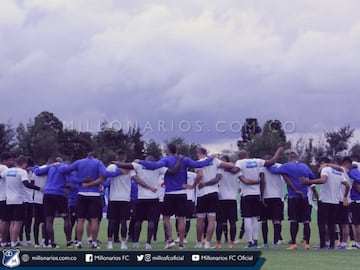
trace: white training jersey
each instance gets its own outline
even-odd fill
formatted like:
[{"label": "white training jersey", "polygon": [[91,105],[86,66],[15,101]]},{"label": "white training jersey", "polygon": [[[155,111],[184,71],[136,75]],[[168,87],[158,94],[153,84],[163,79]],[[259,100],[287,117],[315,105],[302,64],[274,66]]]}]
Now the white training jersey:
[{"label": "white training jersey", "polygon": [[[123,201],[130,202],[131,186],[131,178],[136,175],[135,171],[131,170],[126,174],[122,174],[112,178],[110,184],[109,201]],[[114,164],[110,164],[107,168],[108,172],[113,172],[117,170],[117,166]]]},{"label": "white training jersey", "polygon": [[[154,187],[158,189],[159,189],[159,178],[160,176],[165,174],[166,170],[166,168],[161,168],[154,170],[148,170],[144,167],[141,165],[137,163],[132,163],[133,166],[136,172],[140,179],[150,186]],[[158,195],[155,191],[155,193],[148,189],[141,187],[141,185],[138,185],[138,199],[157,199]]]},{"label": "white training jersey", "polygon": [[[215,178],[218,173],[218,167],[220,166],[221,162],[219,159],[215,158],[210,165],[204,167],[200,169],[197,169],[197,171],[201,170],[203,172],[203,176],[201,179],[200,183],[204,183],[209,181]],[[218,184],[214,184],[216,185],[204,186],[203,188],[199,189],[197,185],[196,190],[197,197],[201,197],[206,195],[209,194],[214,193],[219,191],[218,186]],[[205,158],[198,160],[201,161],[206,160],[206,158]]]},{"label": "white training jersey", "polygon": [[313,197],[313,192],[312,188],[317,186],[314,184],[312,184],[312,185],[308,187],[308,192],[307,196],[309,205],[314,206]]},{"label": "white training jersey", "polygon": [[[341,185],[341,187],[339,195],[341,199],[340,201],[342,201],[344,197],[345,193],[345,189],[347,188],[343,185]],[[349,183],[349,184],[351,188],[353,184],[353,180],[349,177],[347,173],[345,173],[344,176],[348,183]],[[349,202],[350,203],[351,203],[350,192],[349,192],[347,197]]]},{"label": "white training jersey", "polygon": [[159,200],[159,202],[164,202],[165,188],[164,175],[160,175],[159,178],[159,187],[157,193]]},{"label": "white training jersey", "polygon": [[[24,202],[29,203],[33,203],[34,201],[34,190],[26,187],[25,185],[24,187]],[[28,178],[30,183],[33,179],[35,174],[33,172],[29,172],[31,173],[28,173]]]},{"label": "white training jersey", "polygon": [[[246,176],[244,177],[248,179],[254,181],[259,180],[262,167],[264,167],[265,161],[266,160],[260,159],[241,159],[243,160],[238,160],[235,164],[236,167],[240,168],[240,175],[238,176]],[[259,184],[253,185],[247,185],[242,182],[241,182],[240,186],[242,191],[242,196],[256,195],[260,195],[260,186]]]},{"label": "white training jersey", "polygon": [[[5,177],[0,177],[0,201],[5,201],[6,199],[6,184]],[[8,169],[8,167],[2,164],[0,164],[0,175],[2,175],[2,173]]]},{"label": "white training jersey", "polygon": [[29,179],[28,174],[24,169],[18,168],[9,168],[2,173],[1,177],[5,177],[6,183],[6,203],[7,205],[18,204],[23,204],[24,202],[24,186],[23,181],[28,181]]},{"label": "white training jersey", "polygon": [[[189,171],[187,173],[187,184],[189,185],[193,185],[194,182],[196,177],[196,173]],[[195,200],[195,190],[193,189],[187,189],[187,200],[190,200],[194,202]]]},{"label": "white training jersey", "polygon": [[[47,175],[39,176],[38,176],[35,174],[33,175],[34,179],[34,185],[44,189],[47,179]],[[43,204],[43,201],[44,193],[40,191],[36,190],[34,192],[34,203],[37,204]],[[46,167],[48,165],[43,165],[39,167],[41,169]]]},{"label": "white training jersey", "polygon": [[343,172],[334,169],[330,167],[326,167],[321,170],[321,176],[325,176],[327,177],[327,181],[323,184],[322,183],[319,195],[319,201],[324,202],[322,203],[338,204],[340,200],[341,201],[343,200],[343,196],[341,197],[342,194],[341,189],[342,183],[346,182],[347,181],[345,177]]},{"label": "white training jersey", "polygon": [[[284,194],[285,182],[282,176],[278,174],[273,174],[265,167],[263,167],[261,171],[264,173],[265,178],[264,199],[273,198],[280,198],[282,201],[284,198]],[[280,162],[273,165],[279,167],[281,166]]]},{"label": "white training jersey", "polygon": [[219,183],[219,200],[237,200],[238,196],[238,190],[239,178],[238,178],[240,174],[239,172],[235,174],[234,174],[230,172],[226,169],[219,168],[218,170],[222,175],[221,181]]}]

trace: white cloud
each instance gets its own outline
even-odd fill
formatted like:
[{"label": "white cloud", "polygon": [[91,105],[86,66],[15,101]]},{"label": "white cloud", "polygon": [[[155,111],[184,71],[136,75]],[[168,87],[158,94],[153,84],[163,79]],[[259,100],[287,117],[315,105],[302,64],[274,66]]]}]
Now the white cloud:
[{"label": "white cloud", "polygon": [[[19,92],[28,102],[25,115],[24,111],[14,112],[10,118],[7,113],[8,108],[2,108],[0,121],[11,119],[24,121],[44,109],[53,111],[64,120],[92,118],[94,122],[104,119],[132,119],[144,121],[164,117],[171,119],[189,118],[210,122],[227,119],[242,119],[249,116],[257,117],[262,121],[273,118],[295,122],[299,132],[313,132],[349,123],[360,128],[360,121],[350,116],[359,114],[360,110],[354,97],[357,93],[359,70],[360,20],[358,16],[360,2],[355,0],[341,1],[290,1],[195,1],[94,1],[81,0],[71,1],[55,0],[47,1],[32,0],[28,1],[2,1],[0,5],[0,93]],[[18,102],[16,97],[5,95],[7,107],[11,108]],[[204,140],[218,138],[218,134],[206,134],[199,138]]]}]

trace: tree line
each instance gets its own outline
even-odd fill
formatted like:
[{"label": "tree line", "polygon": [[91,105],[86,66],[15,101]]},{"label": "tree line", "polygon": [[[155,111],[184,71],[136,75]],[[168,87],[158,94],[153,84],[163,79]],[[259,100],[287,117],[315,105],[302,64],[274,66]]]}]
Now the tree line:
[{"label": "tree line", "polygon": [[[0,153],[7,151],[19,154],[31,156],[38,164],[45,163],[50,156],[61,156],[66,159],[73,160],[85,157],[89,151],[97,151],[104,162],[108,162],[114,159],[116,151],[120,149],[127,152],[129,161],[138,158],[143,158],[147,155],[152,155],[156,159],[160,159],[163,155],[163,144],[172,143],[178,145],[179,153],[197,160],[196,149],[199,144],[195,143],[188,143],[183,137],[175,137],[161,143],[154,140],[145,141],[139,128],[132,128],[127,131],[110,127],[106,121],[102,122],[98,133],[85,132],[74,129],[65,128],[62,121],[51,112],[43,111],[25,124],[21,122],[15,129],[11,123],[0,123]],[[324,155],[332,156],[349,150],[349,142],[354,134],[354,129],[348,125],[334,131],[325,131],[323,140],[316,141],[312,138],[307,139],[301,138],[294,143],[289,141],[280,120],[267,120],[261,128],[256,118],[246,118],[242,127],[241,137],[237,142],[237,149],[247,149],[253,157],[262,157],[267,154],[275,153],[277,147],[282,146],[286,149],[296,149],[305,163],[313,165]],[[360,155],[360,143],[355,143],[350,149],[349,153]],[[233,160],[237,159],[235,153],[227,149],[222,152],[229,155]],[[285,157],[282,157],[282,162],[286,161]]]}]

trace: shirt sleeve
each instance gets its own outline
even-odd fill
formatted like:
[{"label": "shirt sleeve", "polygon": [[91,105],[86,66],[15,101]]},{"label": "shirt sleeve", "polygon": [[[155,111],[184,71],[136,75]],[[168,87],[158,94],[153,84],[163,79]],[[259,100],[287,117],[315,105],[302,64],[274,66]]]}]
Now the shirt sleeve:
[{"label": "shirt sleeve", "polygon": [[202,168],[211,165],[213,161],[213,159],[209,157],[204,160],[200,161],[195,161],[187,157],[183,159],[183,162],[185,162],[186,166],[192,168]]},{"label": "shirt sleeve", "polygon": [[321,174],[319,175],[324,176],[330,177],[329,176],[330,173],[329,172],[329,167],[326,167],[321,170]]},{"label": "shirt sleeve", "polygon": [[168,165],[167,158],[165,157],[156,162],[154,162],[143,160],[139,161],[141,162],[139,163],[147,169],[150,170],[154,170],[158,169],[162,167],[168,167]]},{"label": "shirt sleeve", "polygon": [[22,182],[27,181],[29,181],[29,177],[28,173],[24,170],[23,171],[22,169],[20,174],[21,180]]},{"label": "shirt sleeve", "polygon": [[359,185],[360,183],[360,172],[356,169],[352,169],[349,173],[349,177],[354,180],[354,182],[358,183]]},{"label": "shirt sleeve", "polygon": [[259,167],[264,167],[265,163],[265,160],[263,159],[256,159],[256,161]]},{"label": "shirt sleeve", "polygon": [[47,175],[50,167],[51,166],[47,166],[43,168],[38,168],[34,171],[35,175],[40,176]]},{"label": "shirt sleeve", "polygon": [[274,165],[270,167],[268,167],[269,172],[273,173],[274,174],[287,174],[287,171],[285,166],[283,165],[279,166],[279,167]]}]

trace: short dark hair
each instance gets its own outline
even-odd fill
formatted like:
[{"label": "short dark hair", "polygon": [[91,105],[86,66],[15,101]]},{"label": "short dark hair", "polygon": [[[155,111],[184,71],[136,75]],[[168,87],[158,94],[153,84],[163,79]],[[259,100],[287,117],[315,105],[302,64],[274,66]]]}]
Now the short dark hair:
[{"label": "short dark hair", "polygon": [[342,162],[342,160],[340,156],[336,156],[332,157],[332,158],[331,162],[337,164],[341,164]]},{"label": "short dark hair", "polygon": [[12,156],[10,152],[3,152],[1,155],[0,160],[1,158],[1,162],[2,162],[11,158],[12,158]]},{"label": "short dark hair", "polygon": [[351,155],[352,162],[353,161],[359,161],[360,160],[360,156],[357,154],[355,153]]},{"label": "short dark hair", "polygon": [[230,159],[228,155],[223,155],[220,157],[226,161],[226,162],[230,162]]},{"label": "short dark hair", "polygon": [[98,154],[96,151],[93,151],[88,153],[88,157],[98,158],[99,155]]},{"label": "short dark hair", "polygon": [[321,159],[320,157],[319,163],[330,163],[330,159],[327,157],[322,157]]},{"label": "short dark hair", "polygon": [[30,156],[25,157],[27,158],[27,166],[29,167],[33,167],[34,165],[34,161],[32,157]]},{"label": "short dark hair", "polygon": [[21,156],[18,157],[16,161],[17,166],[21,166],[26,163],[27,163],[28,160],[27,157],[21,155]]},{"label": "short dark hair", "polygon": [[348,163],[352,164],[352,160],[349,156],[345,156],[342,161],[343,165],[344,163]]},{"label": "short dark hair", "polygon": [[177,148],[175,144],[170,143],[170,144],[167,145],[167,147],[168,151],[172,154],[176,154],[177,152]]},{"label": "short dark hair", "polygon": [[126,159],[127,155],[125,151],[120,150],[116,152],[117,158],[124,159]]},{"label": "short dark hair", "polygon": [[198,148],[197,149],[197,153],[204,155],[207,155],[207,151],[204,147],[200,147]]}]

